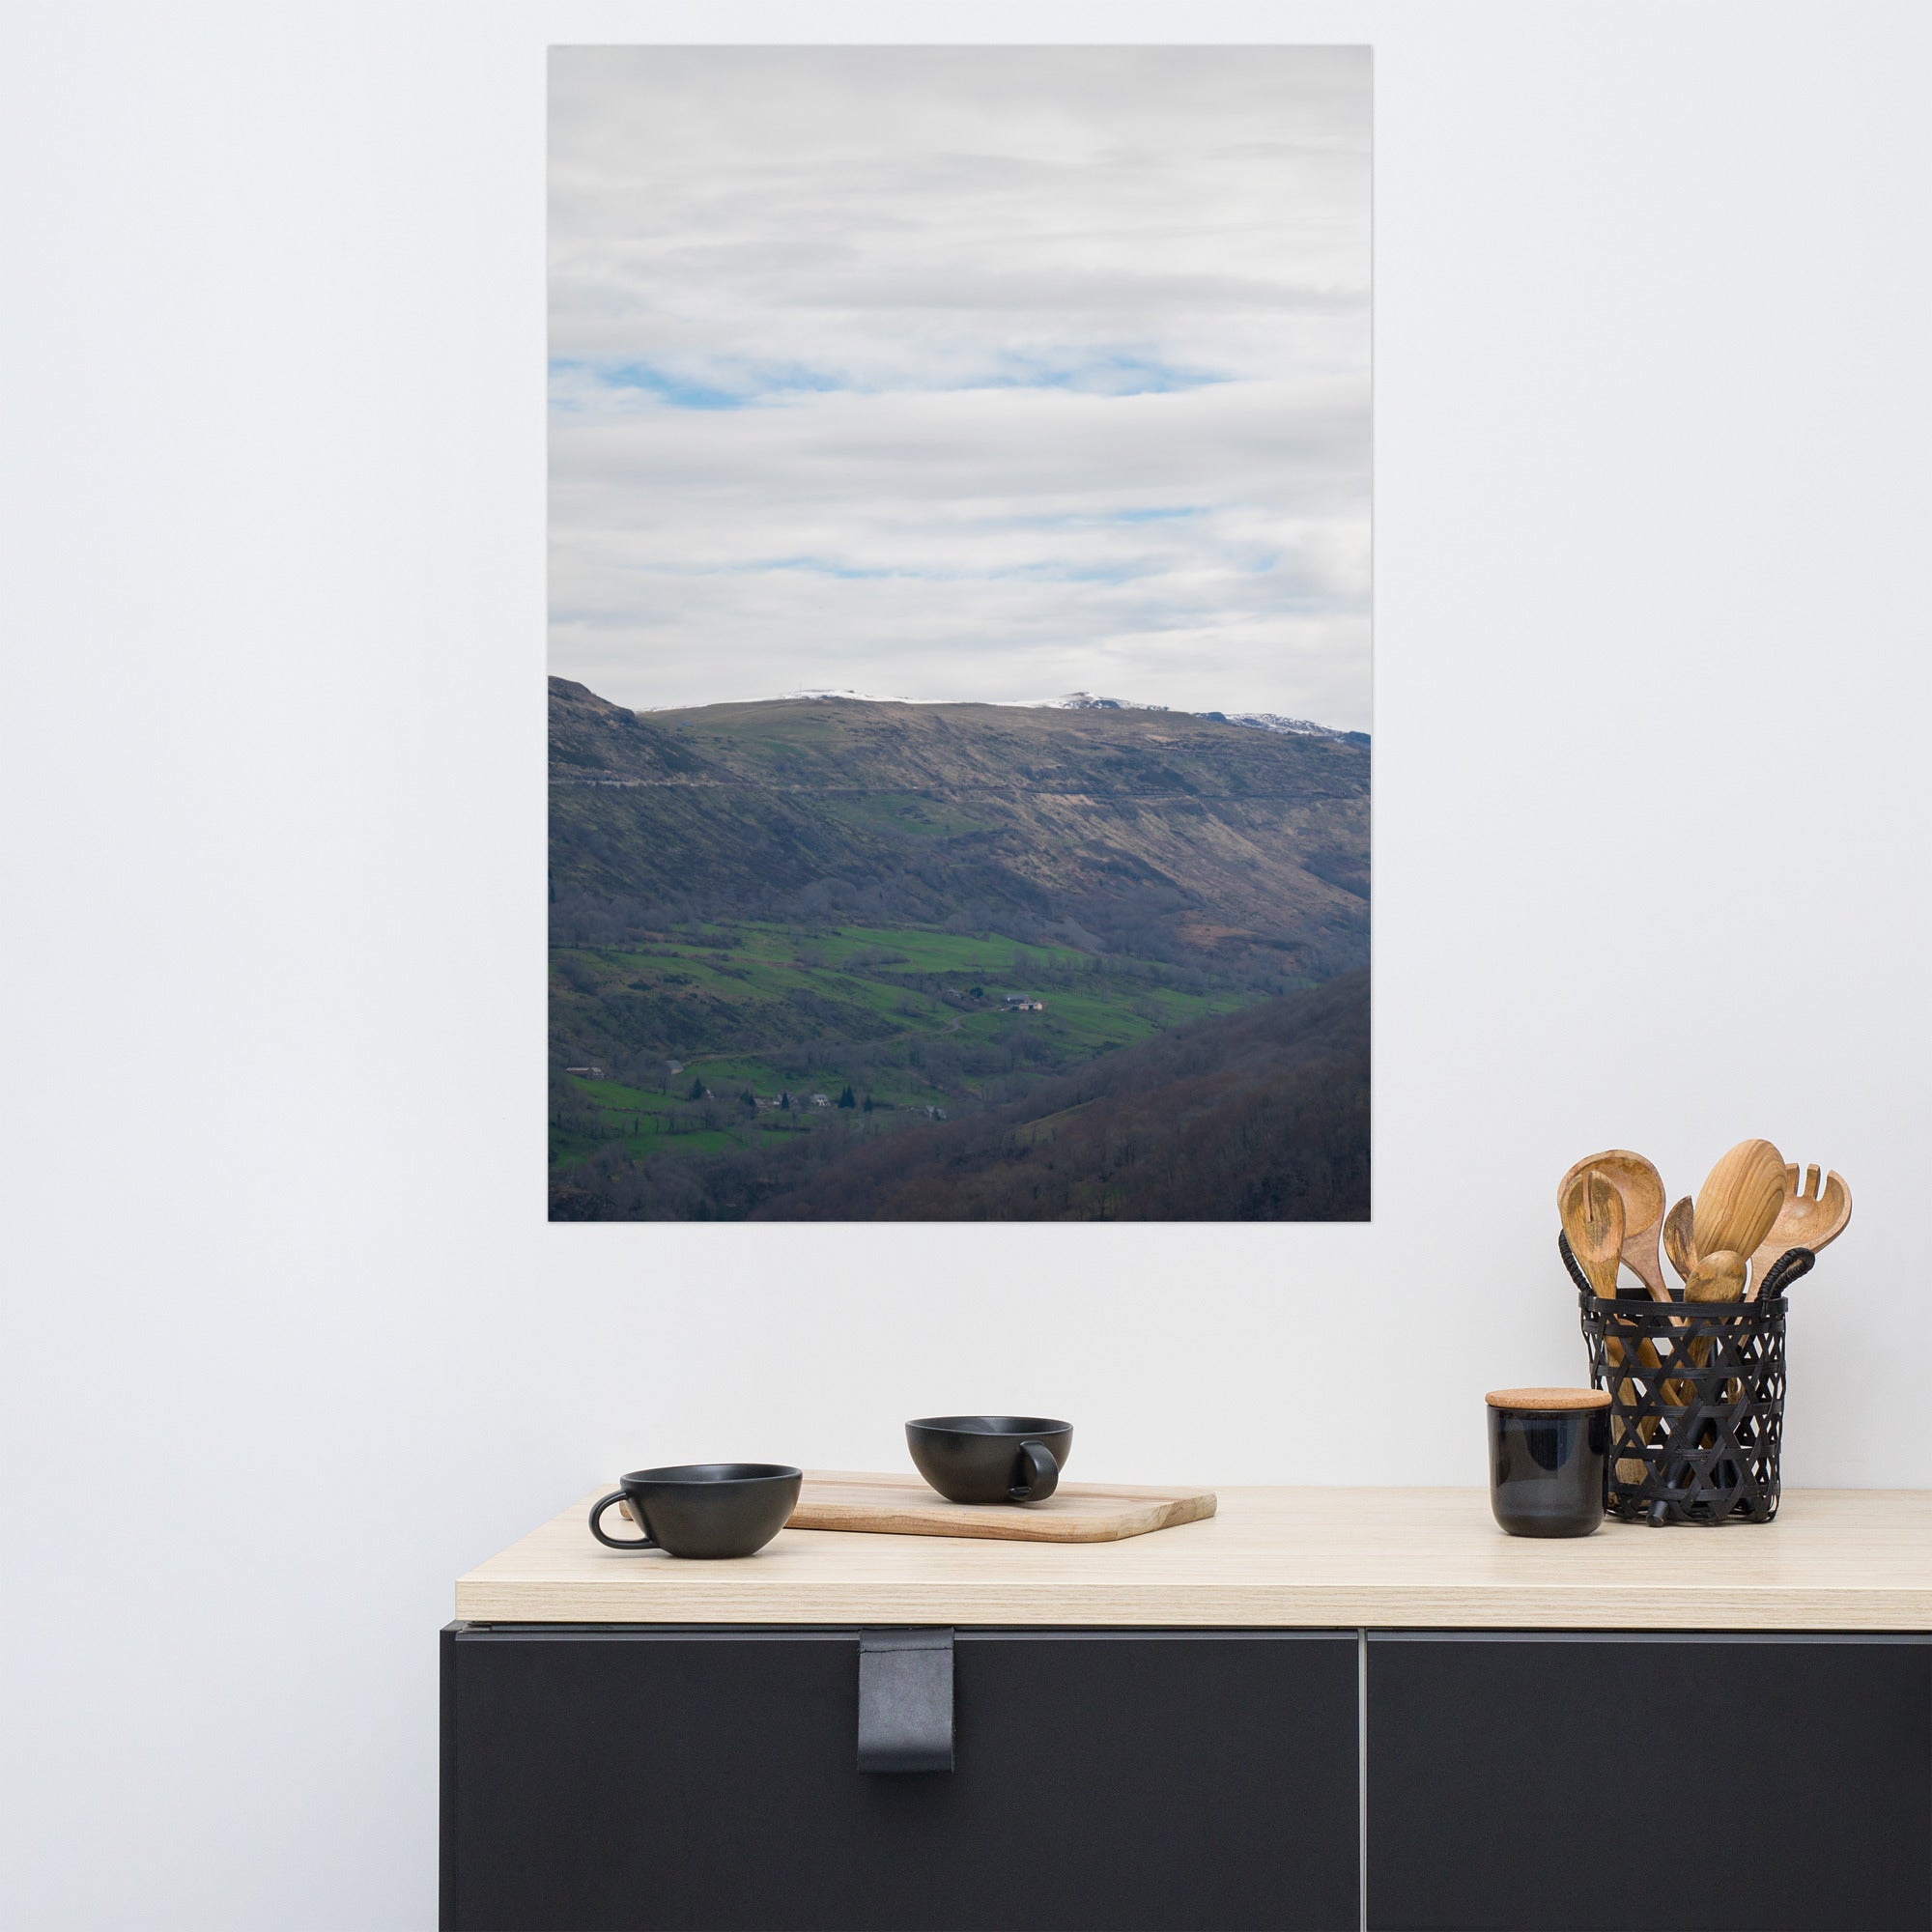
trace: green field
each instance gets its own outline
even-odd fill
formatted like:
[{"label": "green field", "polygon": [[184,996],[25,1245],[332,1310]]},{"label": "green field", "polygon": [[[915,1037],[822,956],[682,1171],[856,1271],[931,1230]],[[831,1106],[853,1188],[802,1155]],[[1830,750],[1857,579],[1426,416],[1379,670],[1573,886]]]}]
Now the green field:
[{"label": "green field", "polygon": [[827,799],[826,810],[833,816],[859,829],[917,838],[943,838],[983,829],[984,822],[952,806],[914,794],[866,793],[847,798],[834,797]]},{"label": "green field", "polygon": [[[1096,1218],[1350,1218],[1366,1212],[1366,1018],[1371,748],[1364,733],[1258,731],[1222,717],[1161,710],[782,697],[636,712],[566,678],[550,680],[551,1218],[562,1220]],[[1347,979],[1330,1002],[1303,997]]]},{"label": "green field", "polygon": [[[620,1147],[630,1157],[714,1154],[733,1148],[784,1150],[789,1136],[834,1131],[849,1135],[899,1131],[942,1108],[950,1118],[1009,1097],[1014,1080],[1070,1066],[1194,1018],[1230,1011],[1255,997],[1234,988],[1183,986],[1151,962],[1097,959],[1073,948],[1022,943],[995,933],[958,934],[928,927],[842,925],[810,929],[749,922],[698,928],[650,945],[554,948],[551,958],[554,1024],[566,1065],[595,1065],[603,1077],[560,1073],[552,1088],[552,1165],[569,1165],[603,1148]],[[1007,1010],[1009,993],[1043,1000],[1044,1011]],[[812,1107],[814,1093],[835,1100],[850,1085],[858,1105]],[[767,1104],[788,1093],[801,1106],[745,1106],[746,1091]]]}]

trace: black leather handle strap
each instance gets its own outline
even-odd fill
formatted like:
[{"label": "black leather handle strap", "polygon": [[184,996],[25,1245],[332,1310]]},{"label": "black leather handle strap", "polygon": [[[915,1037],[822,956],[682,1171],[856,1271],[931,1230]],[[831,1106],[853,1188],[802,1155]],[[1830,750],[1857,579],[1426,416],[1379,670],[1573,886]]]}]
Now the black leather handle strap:
[{"label": "black leather handle strap", "polygon": [[1768,1271],[1755,1298],[1762,1300],[1779,1295],[1789,1284],[1808,1273],[1815,1264],[1815,1252],[1800,1245],[1787,1250]]},{"label": "black leather handle strap", "polygon": [[953,1703],[953,1633],[950,1628],[862,1631],[860,1642],[857,1769],[862,1773],[894,1775],[951,1773],[954,1766]]},{"label": "black leather handle strap", "polygon": [[1571,1277],[1582,1293],[1594,1296],[1595,1291],[1577,1262],[1568,1240],[1566,1233],[1559,1231],[1558,1239],[1559,1254]]}]

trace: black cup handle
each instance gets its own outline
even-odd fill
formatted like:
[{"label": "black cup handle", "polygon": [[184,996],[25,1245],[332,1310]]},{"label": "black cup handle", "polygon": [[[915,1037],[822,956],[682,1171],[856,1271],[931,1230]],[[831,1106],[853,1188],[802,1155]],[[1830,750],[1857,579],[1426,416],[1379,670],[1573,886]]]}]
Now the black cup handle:
[{"label": "black cup handle", "polygon": [[1049,1449],[1041,1442],[1030,1440],[1020,1444],[1015,1465],[1015,1475],[1025,1475],[1009,1487],[1009,1499],[1018,1502],[1045,1500],[1056,1492],[1060,1473],[1059,1464]]},{"label": "black cup handle", "polygon": [[598,1541],[614,1549],[629,1550],[659,1548],[655,1539],[641,1522],[637,1523],[642,1540],[619,1540],[606,1533],[601,1524],[601,1517],[612,1504],[620,1504],[626,1501],[625,1492],[621,1490],[603,1496],[592,1508],[589,1515],[589,1527]]}]

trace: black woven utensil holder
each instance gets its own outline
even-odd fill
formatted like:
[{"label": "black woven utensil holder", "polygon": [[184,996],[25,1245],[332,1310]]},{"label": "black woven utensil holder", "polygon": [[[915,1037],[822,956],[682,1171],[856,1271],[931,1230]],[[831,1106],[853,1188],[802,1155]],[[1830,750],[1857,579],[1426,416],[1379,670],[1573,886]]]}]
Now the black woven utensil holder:
[{"label": "black woven utensil holder", "polygon": [[1580,1321],[1590,1356],[1592,1386],[1609,1390],[1611,1446],[1606,1507],[1611,1517],[1654,1524],[1768,1522],[1776,1515],[1780,1491],[1779,1458],[1785,1388],[1786,1283],[1809,1270],[1810,1251],[1797,1250],[1770,1275],[1758,1299],[1725,1303],[1599,1297],[1588,1289],[1564,1240],[1563,1259],[1579,1285]]}]

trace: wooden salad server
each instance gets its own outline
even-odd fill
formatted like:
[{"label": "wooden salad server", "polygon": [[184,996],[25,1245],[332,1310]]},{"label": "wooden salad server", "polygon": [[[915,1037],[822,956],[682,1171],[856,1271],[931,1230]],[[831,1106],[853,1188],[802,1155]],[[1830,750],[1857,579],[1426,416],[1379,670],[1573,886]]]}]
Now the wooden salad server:
[{"label": "wooden salad server", "polygon": [[1624,1229],[1620,1258],[1639,1278],[1654,1300],[1672,1299],[1663,1280],[1659,1256],[1659,1241],[1665,1199],[1662,1181],[1654,1164],[1639,1154],[1622,1150],[1611,1150],[1578,1160],[1564,1176],[1558,1187],[1559,1214],[1563,1200],[1578,1175],[1595,1169],[1608,1179],[1621,1197]]},{"label": "wooden salad server", "polygon": [[[1726,1152],[1712,1169],[1696,1198],[1691,1237],[1697,1264],[1685,1283],[1686,1301],[1729,1302],[1742,1298],[1748,1258],[1768,1236],[1785,1194],[1785,1163],[1775,1146],[1762,1138],[1743,1141]],[[1690,1342],[1688,1358],[1701,1367],[1710,1361],[1713,1344],[1706,1340]]]},{"label": "wooden salad server", "polygon": [[1785,1162],[1771,1142],[1756,1138],[1743,1142],[1726,1152],[1712,1169],[1695,1200],[1692,1237],[1697,1256],[1711,1256],[1721,1251],[1748,1259],[1768,1237],[1785,1198]]},{"label": "wooden salad server", "polygon": [[1814,1164],[1805,1170],[1802,1186],[1798,1165],[1788,1164],[1784,1167],[1785,1186],[1781,1204],[1769,1234],[1751,1256],[1750,1280],[1746,1298],[1756,1299],[1772,1266],[1794,1246],[1817,1252],[1838,1236],[1850,1219],[1853,1205],[1848,1186],[1834,1170],[1820,1182],[1820,1168]]},{"label": "wooden salad server", "polygon": [[[1571,1170],[1558,1193],[1559,1214],[1573,1256],[1591,1288],[1600,1298],[1613,1298],[1617,1291],[1617,1271],[1624,1245],[1624,1207],[1622,1194],[1609,1177],[1593,1166]],[[1639,1460],[1619,1458],[1615,1466],[1618,1480],[1634,1484],[1642,1482],[1646,1467]],[[1624,1354],[1620,1340],[1605,1337],[1605,1359],[1612,1369],[1623,1366]],[[1631,1382],[1626,1378],[1620,1383],[1619,1394],[1628,1405],[1635,1401]],[[1657,1366],[1654,1349],[1644,1342],[1639,1357],[1650,1366]]]},{"label": "wooden salad server", "polygon": [[1593,1168],[1575,1174],[1559,1199],[1559,1214],[1574,1256],[1599,1298],[1615,1297],[1617,1271],[1624,1235],[1623,1199],[1610,1179]]}]

